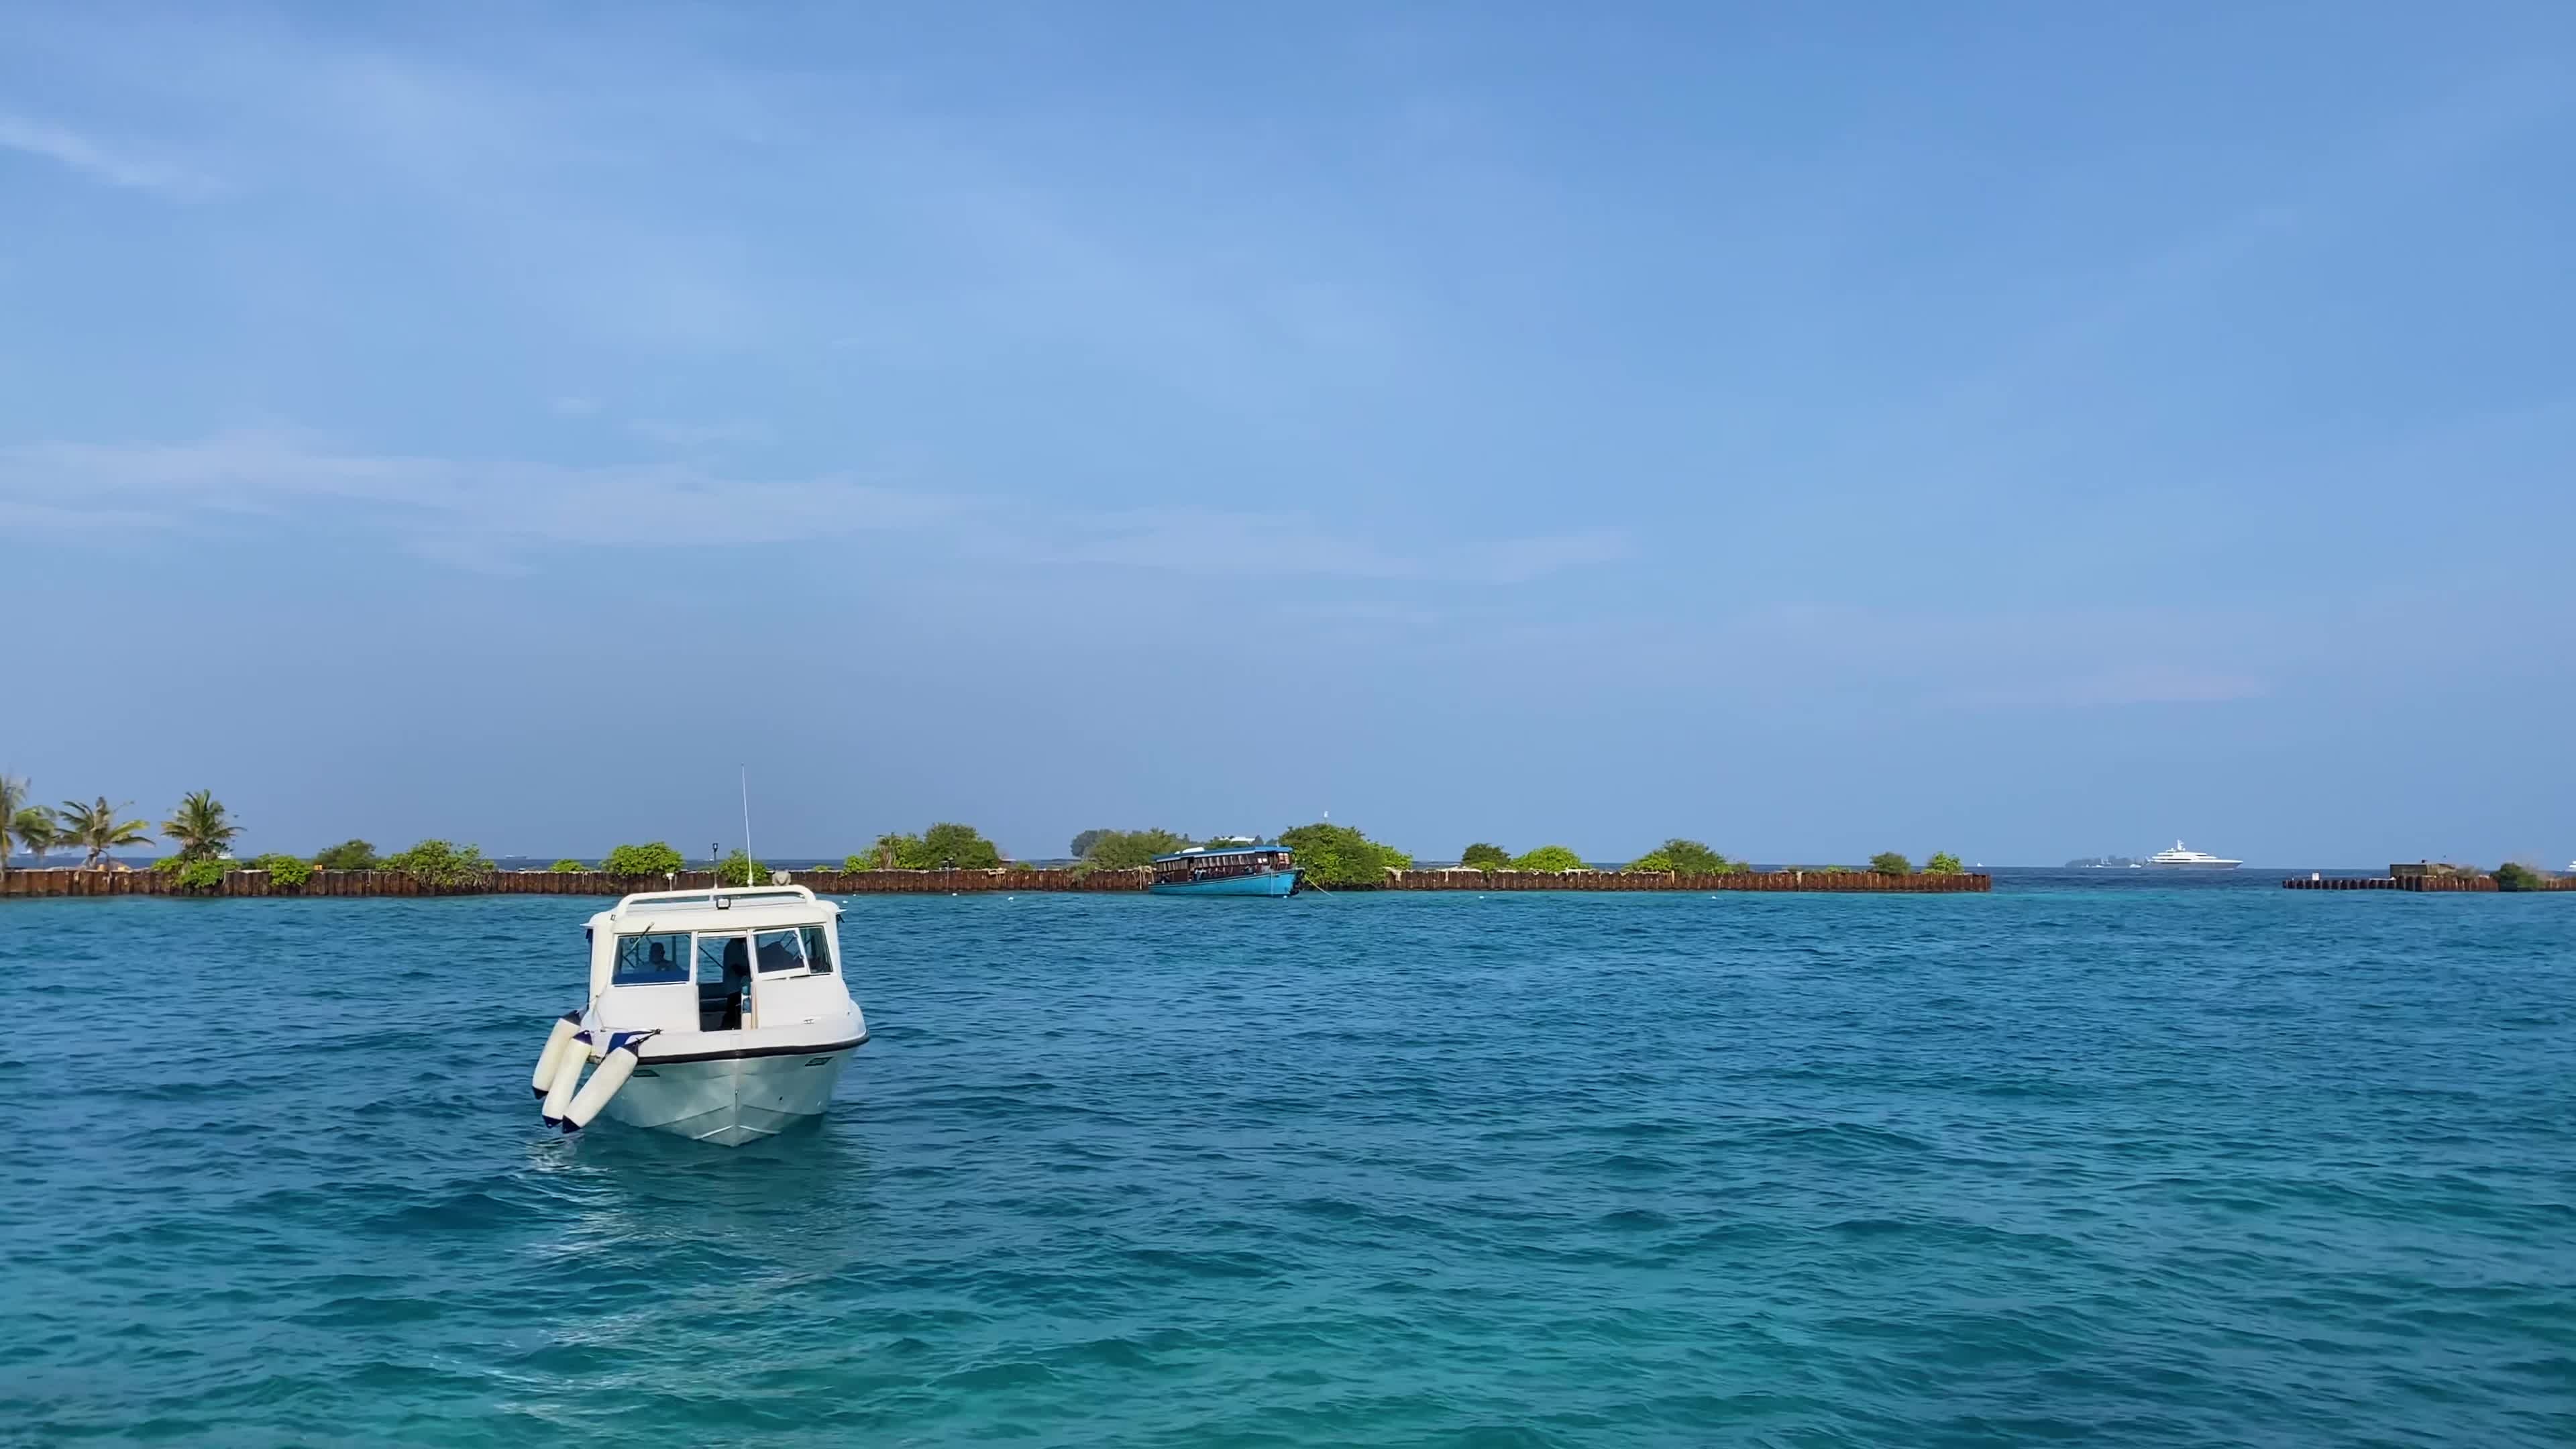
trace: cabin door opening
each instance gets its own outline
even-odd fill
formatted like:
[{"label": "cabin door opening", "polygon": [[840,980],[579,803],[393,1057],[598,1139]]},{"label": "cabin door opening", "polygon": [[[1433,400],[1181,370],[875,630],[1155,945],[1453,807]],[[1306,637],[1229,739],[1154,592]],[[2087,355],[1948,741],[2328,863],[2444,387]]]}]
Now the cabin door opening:
[{"label": "cabin door opening", "polygon": [[751,951],[748,935],[697,935],[695,974],[701,1032],[740,1030],[744,1025],[751,977]]}]

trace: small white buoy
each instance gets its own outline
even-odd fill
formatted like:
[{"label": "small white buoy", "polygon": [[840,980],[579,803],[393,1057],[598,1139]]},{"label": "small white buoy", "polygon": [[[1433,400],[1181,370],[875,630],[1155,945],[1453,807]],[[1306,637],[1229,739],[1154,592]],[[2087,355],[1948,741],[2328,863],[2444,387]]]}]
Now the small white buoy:
[{"label": "small white buoy", "polygon": [[579,1031],[579,1014],[568,1012],[554,1024],[532,1076],[532,1091],[540,1099],[546,1096],[556,1073],[564,1048]]},{"label": "small white buoy", "polygon": [[541,1110],[542,1119],[549,1126],[557,1125],[562,1121],[589,1060],[589,1049],[582,1039],[578,1035],[563,1054]]},{"label": "small white buoy", "polygon": [[625,1084],[638,1064],[640,1053],[634,1038],[621,1036],[616,1039],[596,1070],[570,1103],[561,1121],[562,1130],[568,1134],[585,1128]]}]

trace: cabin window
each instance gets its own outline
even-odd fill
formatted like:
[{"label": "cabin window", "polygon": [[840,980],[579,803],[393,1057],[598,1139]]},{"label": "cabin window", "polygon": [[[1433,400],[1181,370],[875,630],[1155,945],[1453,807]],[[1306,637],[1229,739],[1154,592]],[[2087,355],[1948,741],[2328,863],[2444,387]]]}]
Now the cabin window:
[{"label": "cabin window", "polygon": [[613,977],[613,985],[673,984],[689,981],[690,939],[686,933],[623,935],[616,938],[616,956]]},{"label": "cabin window", "polygon": [[821,925],[807,925],[800,928],[804,938],[805,954],[810,969],[819,974],[829,974],[835,969],[826,929]]},{"label": "cabin window", "polygon": [[743,981],[750,976],[750,958],[748,937],[701,935],[696,938],[696,979],[701,983],[717,984]]},{"label": "cabin window", "polygon": [[795,929],[760,931],[755,937],[755,956],[759,973],[765,975],[800,973],[809,969],[803,933]]}]

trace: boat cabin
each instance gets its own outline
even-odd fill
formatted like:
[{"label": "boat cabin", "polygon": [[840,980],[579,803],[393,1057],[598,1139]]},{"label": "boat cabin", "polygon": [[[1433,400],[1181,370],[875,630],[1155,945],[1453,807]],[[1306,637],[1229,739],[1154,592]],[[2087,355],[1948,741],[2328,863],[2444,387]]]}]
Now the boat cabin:
[{"label": "boat cabin", "polygon": [[1291,868],[1293,857],[1288,847],[1276,845],[1264,846],[1248,842],[1238,845],[1221,843],[1211,847],[1195,847],[1153,858],[1153,884],[1166,886],[1181,885],[1280,873]]},{"label": "boat cabin", "polygon": [[654,892],[632,895],[590,920],[590,991],[596,1025],[613,1030],[652,1030],[667,1034],[731,1032],[814,1021],[851,1011],[851,995],[839,974],[838,905],[818,900],[803,886]]}]

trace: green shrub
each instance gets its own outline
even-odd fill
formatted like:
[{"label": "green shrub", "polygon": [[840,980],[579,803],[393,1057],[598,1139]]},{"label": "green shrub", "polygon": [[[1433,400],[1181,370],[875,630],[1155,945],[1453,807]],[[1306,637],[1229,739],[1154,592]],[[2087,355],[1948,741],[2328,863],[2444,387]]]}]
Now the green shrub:
[{"label": "green shrub", "polygon": [[1739,873],[1749,869],[1744,863],[1732,860],[1701,842],[1674,837],[1625,868],[1631,872],[1674,872],[1691,875],[1710,875]]},{"label": "green shrub", "polygon": [[1468,845],[1460,856],[1462,865],[1489,872],[1509,868],[1511,860],[1510,854],[1498,845],[1485,842],[1479,842]]},{"label": "green shrub", "polygon": [[582,861],[568,858],[558,860],[548,867],[549,873],[579,873],[586,872],[591,868]]},{"label": "green shrub", "polygon": [[1324,886],[1382,886],[1387,871],[1410,869],[1413,857],[1397,849],[1371,840],[1356,828],[1319,822],[1280,832],[1277,843],[1293,851],[1306,880]]},{"label": "green shrub", "polygon": [[299,888],[309,881],[315,868],[312,863],[298,856],[272,853],[259,856],[244,863],[244,868],[268,872],[272,886]]},{"label": "green shrub", "polygon": [[1938,852],[1931,856],[1925,867],[1926,873],[1947,875],[1964,873],[1964,868],[1957,855],[1947,852]]},{"label": "green shrub", "polygon": [[2542,889],[2547,879],[2541,872],[2519,862],[2509,862],[2499,867],[2492,873],[2500,891],[2516,892]]},{"label": "green shrub", "polygon": [[1530,872],[1563,873],[1588,869],[1587,865],[1578,854],[1569,848],[1559,845],[1549,845],[1534,849],[1514,859],[1511,863],[1512,870]]},{"label": "green shrub", "polygon": [[930,868],[987,869],[1001,865],[1000,851],[995,845],[970,826],[952,823],[938,823],[930,827],[922,837],[922,855]]},{"label": "green shrub", "polygon": [[1912,873],[1912,864],[1906,856],[1895,852],[1882,852],[1871,857],[1869,868],[1871,872],[1902,875]]},{"label": "green shrub", "polygon": [[734,887],[765,885],[769,883],[770,866],[749,856],[742,849],[735,849],[713,867],[717,885]]},{"label": "green shrub", "polygon": [[208,857],[199,857],[182,861],[175,871],[175,883],[180,889],[191,892],[210,891],[220,886],[226,874],[235,867],[235,863]]},{"label": "green shrub", "polygon": [[351,839],[317,853],[312,862],[314,868],[326,870],[365,870],[378,868],[380,862],[373,845],[361,839]]},{"label": "green shrub", "polygon": [[491,862],[473,845],[459,846],[443,840],[423,840],[407,850],[385,858],[379,863],[381,868],[402,872],[427,890],[457,889],[480,883],[493,869]]},{"label": "green shrub", "polygon": [[856,867],[916,870],[943,869],[988,869],[1001,865],[999,848],[970,826],[945,822],[935,824],[919,836],[889,833],[880,837],[870,853],[871,866]]},{"label": "green shrub", "polygon": [[602,861],[600,868],[606,874],[622,877],[664,876],[684,870],[686,862],[681,853],[666,843],[657,841],[649,844],[622,844],[615,847]]},{"label": "green shrub", "polygon": [[1150,864],[1155,856],[1180,851],[1194,844],[1188,837],[1158,828],[1129,831],[1084,832],[1094,837],[1090,848],[1081,859],[1081,863],[1095,870],[1132,869]]}]

